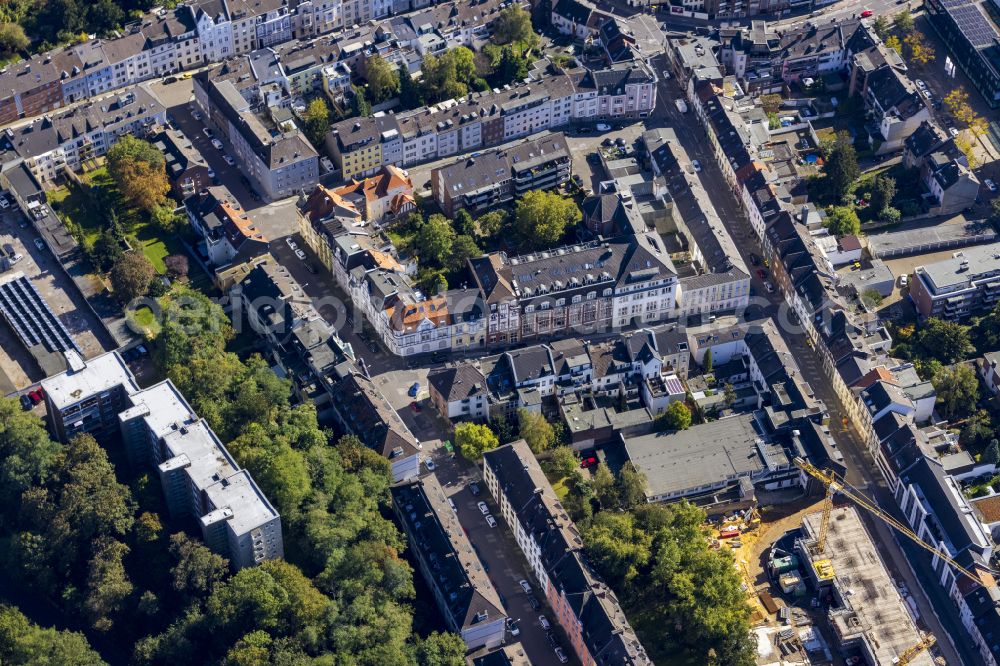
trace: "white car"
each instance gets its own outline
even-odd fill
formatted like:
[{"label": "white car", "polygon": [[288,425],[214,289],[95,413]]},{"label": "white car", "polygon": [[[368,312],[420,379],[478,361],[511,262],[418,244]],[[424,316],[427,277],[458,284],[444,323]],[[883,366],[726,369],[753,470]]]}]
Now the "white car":
[{"label": "white car", "polygon": [[294,250],[298,249],[297,243],[293,240],[294,239],[290,236],[286,238],[286,242],[290,249]]},{"label": "white car", "polygon": [[222,151],[224,146],[223,146],[222,142],[215,138],[211,139],[211,144],[218,150]]},{"label": "white car", "polygon": [[489,507],[485,502],[481,501],[476,504],[478,508],[483,515],[489,514]]},{"label": "white car", "polygon": [[692,161],[692,167],[694,168],[695,172],[700,172],[701,170],[701,165],[699,160],[696,159]]},{"label": "white car", "polygon": [[987,177],[983,182],[991,192],[996,192],[998,188],[995,182]]},{"label": "white car", "polygon": [[214,179],[216,175],[216,174],[212,168],[208,168],[207,173],[208,177],[212,179]]},{"label": "white car", "polygon": [[9,208],[10,204],[8,200],[4,197],[0,197],[0,209],[5,209]]},{"label": "white car", "polygon": [[44,241],[40,237],[36,237],[33,241],[36,247],[39,251],[44,251],[46,246],[45,245]]},{"label": "white car", "polygon": [[210,138],[214,137],[213,136],[213,132],[211,128],[205,127],[202,131],[205,137]]},{"label": "white car", "polygon": [[551,627],[551,625],[547,618],[543,615],[538,616],[538,620],[543,630],[548,631]]},{"label": "white car", "polygon": [[305,252],[301,249],[296,249],[294,253],[299,259],[303,261],[307,259],[307,256]]},{"label": "white car", "polygon": [[776,290],[775,289],[772,283],[768,281],[767,280],[764,284],[764,285],[768,293],[772,293]]},{"label": "white car", "polygon": [[532,589],[530,585],[527,580],[521,579],[519,582],[520,587],[521,587],[525,594],[532,594]]},{"label": "white car", "polygon": [[231,166],[235,165],[235,161],[234,158],[227,154],[226,154],[222,156],[227,165]]},{"label": "white car", "polygon": [[491,528],[495,528],[497,524],[495,518],[491,515],[487,514],[486,516],[485,514],[485,520],[487,523]]},{"label": "white car", "polygon": [[192,116],[196,121],[200,121],[202,119],[202,115],[199,111],[195,110],[196,111],[192,111]]},{"label": "white car", "polygon": [[512,636],[517,636],[520,634],[520,630],[516,622],[511,618],[507,618],[507,626]]},{"label": "white car", "polygon": [[607,124],[603,123],[597,123],[596,126],[597,131],[605,132],[611,130],[611,126]]},{"label": "white car", "polygon": [[21,260],[23,259],[23,254],[19,253],[18,253],[10,257],[10,262],[12,265],[17,263]]},{"label": "white car", "polygon": [[956,137],[959,135],[959,131],[954,127],[953,126],[948,128],[949,132],[950,133],[952,137]]},{"label": "white car", "polygon": [[556,656],[560,663],[568,663],[568,658],[565,653],[561,647],[556,647],[554,650]]},{"label": "white car", "polygon": [[899,279],[899,283],[900,287],[906,287],[908,284],[908,275],[906,274],[902,274]]},{"label": "white car", "polygon": [[671,73],[667,70],[663,70],[662,72],[662,76],[664,80],[669,80],[671,77]]},{"label": "white car", "polygon": [[428,471],[432,471],[435,469],[435,465],[433,461],[434,460],[426,459],[424,463]]},{"label": "white car", "polygon": [[926,84],[921,79],[917,79],[913,81],[918,88],[922,89],[926,88]]}]

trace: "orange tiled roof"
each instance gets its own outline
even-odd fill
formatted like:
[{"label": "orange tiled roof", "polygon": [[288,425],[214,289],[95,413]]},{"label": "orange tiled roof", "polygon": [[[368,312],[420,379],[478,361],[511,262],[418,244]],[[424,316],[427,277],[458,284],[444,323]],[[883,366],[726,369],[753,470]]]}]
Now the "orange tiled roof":
[{"label": "orange tiled roof", "polygon": [[856,382],[854,386],[858,388],[864,389],[868,388],[878,381],[884,381],[898,387],[898,381],[892,372],[881,366],[879,366],[869,372]]}]

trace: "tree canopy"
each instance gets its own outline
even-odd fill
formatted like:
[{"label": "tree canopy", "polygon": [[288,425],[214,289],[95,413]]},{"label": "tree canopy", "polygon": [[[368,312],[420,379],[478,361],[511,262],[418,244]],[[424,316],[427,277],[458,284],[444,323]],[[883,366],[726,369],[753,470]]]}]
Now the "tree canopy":
[{"label": "tree canopy", "polygon": [[524,246],[535,248],[540,247],[553,247],[564,235],[568,227],[577,223],[582,219],[582,213],[574,201],[555,192],[539,190],[531,190],[523,195],[517,202],[515,210],[515,226]]},{"label": "tree canopy", "polygon": [[107,165],[108,171],[122,195],[133,205],[145,211],[150,212],[163,202],[170,189],[170,184],[166,174],[164,156],[150,143],[131,135],[123,135],[107,152]]},{"label": "tree canopy", "polygon": [[556,433],[552,426],[541,413],[533,412],[523,408],[518,410],[518,424],[520,437],[524,439],[534,453],[539,454],[553,447],[556,442]]},{"label": "tree canopy", "polygon": [[499,446],[499,440],[489,427],[471,422],[462,422],[455,427],[455,443],[464,458],[471,461],[476,461],[482,458],[483,453]]},{"label": "tree canopy", "polygon": [[655,424],[658,430],[685,430],[690,427],[692,420],[692,416],[691,411],[683,401],[678,400],[670,403],[663,413],[656,417]]},{"label": "tree canopy", "polygon": [[151,282],[157,273],[149,260],[142,252],[133,251],[124,254],[116,261],[109,274],[109,278],[117,298],[123,303],[129,303],[134,299],[146,295]]},{"label": "tree canopy", "polygon": [[849,196],[853,190],[854,185],[860,174],[856,151],[849,135],[845,130],[837,133],[835,139],[824,146],[824,172],[829,190],[835,197],[842,197]]},{"label": "tree canopy", "polygon": [[855,235],[861,232],[861,223],[857,213],[851,206],[838,206],[833,208],[826,219],[827,226],[831,233],[839,237],[847,235]]}]

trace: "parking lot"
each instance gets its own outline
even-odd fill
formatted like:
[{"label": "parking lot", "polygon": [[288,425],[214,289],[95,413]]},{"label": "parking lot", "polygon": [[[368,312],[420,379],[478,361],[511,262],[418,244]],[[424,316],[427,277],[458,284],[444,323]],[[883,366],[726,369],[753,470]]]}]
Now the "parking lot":
[{"label": "parking lot", "polygon": [[[72,281],[47,249],[40,250],[34,243],[37,233],[28,225],[19,211],[7,209],[0,212],[0,244],[12,246],[14,253],[23,256],[5,275],[20,271],[26,276],[71,335],[85,358],[91,358],[116,347]],[[0,324],[0,388],[6,394],[24,389],[43,378],[42,373],[31,356],[6,324]]]}]

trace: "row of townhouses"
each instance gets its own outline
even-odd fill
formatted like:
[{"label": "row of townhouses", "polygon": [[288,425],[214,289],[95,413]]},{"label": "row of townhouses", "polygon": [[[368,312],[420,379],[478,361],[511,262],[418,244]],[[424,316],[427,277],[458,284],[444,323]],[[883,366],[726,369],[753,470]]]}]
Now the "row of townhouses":
[{"label": "row of townhouses", "polygon": [[[736,76],[717,57],[718,47],[703,39],[697,51],[685,40],[673,40],[668,49],[674,70],[686,87],[688,99],[708,133],[719,167],[759,237],[774,280],[822,360],[822,369],[838,397],[840,408],[859,433],[893,493],[905,520],[920,537],[980,575],[978,580],[967,579],[936,557],[916,565],[928,566],[954,605],[943,608],[961,622],[984,663],[997,664],[1000,653],[995,637],[1000,629],[1000,589],[988,571],[997,513],[988,506],[978,509],[963,494],[960,481],[991,471],[993,466],[978,463],[958,447],[954,434],[931,424],[936,393],[930,382],[922,381],[911,364],[889,357],[890,338],[878,319],[858,297],[860,285],[837,274],[836,268],[857,246],[848,238],[826,243],[806,196],[796,187],[806,174],[791,168],[769,149],[786,129],[770,130],[744,91],[753,83],[750,75]],[[849,39],[833,41],[852,93],[862,98],[871,116],[870,136],[903,151],[905,162],[920,168],[925,211],[937,211],[966,206],[974,177],[940,130],[931,125],[925,102],[917,103],[904,66],[863,24]],[[952,261],[918,270],[914,296],[921,313],[951,316],[989,302],[993,247],[965,249]],[[781,109],[808,139],[810,123],[792,110]],[[797,75],[820,76],[820,61]],[[789,70],[782,66],[782,80],[789,80]],[[838,55],[825,60],[833,67]],[[959,298],[949,304],[949,291]]]},{"label": "row of townhouses", "polygon": [[407,166],[491,147],[542,131],[562,127],[577,121],[592,121],[608,118],[645,117],[655,108],[657,79],[651,68],[640,60],[616,64],[601,70],[578,69],[565,71],[550,67],[536,79],[495,90],[471,94],[463,98],[400,114],[388,113],[342,121],[333,125],[326,139],[326,148],[345,179],[372,174],[385,165]]},{"label": "row of townhouses", "polygon": [[207,546],[227,558],[235,569],[252,566],[265,560],[284,557],[280,516],[260,490],[248,471],[242,470],[206,422],[198,417],[182,395],[169,379],[142,390],[118,352],[110,352],[84,362],[78,358],[69,369],[42,381],[48,415],[53,432],[63,441],[85,432],[99,438],[119,434],[124,443],[129,462],[136,467],[152,467],[158,474],[171,517],[196,521]]}]

